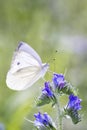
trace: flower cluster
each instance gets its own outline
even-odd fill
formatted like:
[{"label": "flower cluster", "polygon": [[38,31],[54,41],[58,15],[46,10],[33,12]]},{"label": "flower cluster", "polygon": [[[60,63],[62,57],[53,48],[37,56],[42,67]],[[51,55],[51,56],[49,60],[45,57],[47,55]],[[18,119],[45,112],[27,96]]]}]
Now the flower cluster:
[{"label": "flower cluster", "polygon": [[81,121],[81,117],[78,113],[79,109],[80,111],[82,107],[81,105],[81,101],[83,101],[77,97],[79,96],[74,96],[72,93],[69,97],[69,101],[67,106],[65,110],[67,113],[71,118],[74,124],[79,123],[77,122]]},{"label": "flower cluster", "polygon": [[[76,96],[76,90],[71,84],[66,81],[64,76],[65,75],[61,74],[54,73],[53,75],[52,82],[48,82],[48,81],[44,83],[44,89],[43,87],[42,92],[40,96],[37,101],[37,106],[42,106],[46,104],[52,103],[52,107],[53,106],[57,104],[57,106],[59,106],[58,101],[60,100],[56,98],[59,98],[64,94],[68,96],[69,96],[69,100],[67,106],[63,108],[64,110],[65,111],[60,111],[61,115],[58,115],[62,118],[66,116],[66,115],[70,116],[74,124],[77,124],[80,120],[81,122],[81,117],[79,113],[78,113],[80,109],[81,111],[82,106],[80,105],[81,103],[81,98],[80,100],[78,96]],[[49,115],[47,113],[41,114],[39,111],[39,113],[34,115],[36,119],[34,123],[35,125],[38,129],[39,130],[56,130],[53,124],[53,122]],[[61,110],[63,109],[58,109]]]},{"label": "flower cluster", "polygon": [[65,78],[63,74],[58,74],[54,73],[53,75],[53,79],[52,79],[54,86],[55,90],[59,93],[63,93],[64,95],[64,93],[69,95],[70,94],[75,94],[76,90],[75,89],[72,85],[65,80]]},{"label": "flower cluster", "polygon": [[34,116],[36,120],[34,121],[34,125],[39,129],[44,130],[49,129],[56,130],[54,126],[53,122],[50,116],[46,113],[43,114],[39,112],[36,114],[34,114]]},{"label": "flower cluster", "polygon": [[78,98],[78,97],[73,95],[72,93],[69,97],[69,101],[67,107],[67,109],[72,109],[77,111],[81,109],[82,107],[80,104],[82,100]]},{"label": "flower cluster", "polygon": [[60,91],[63,87],[64,89],[64,87],[66,83],[65,78],[64,80],[64,75],[62,74],[53,74],[53,81],[55,89],[58,88]]},{"label": "flower cluster", "polygon": [[42,93],[50,98],[52,98],[54,94],[53,93],[51,89],[50,84],[49,82],[45,82],[44,88],[42,89]]},{"label": "flower cluster", "polygon": [[49,104],[51,101],[53,106],[56,102],[56,99],[54,93],[52,89],[52,85],[51,87],[50,82],[45,82],[44,84],[44,88],[42,89],[42,93],[40,97],[39,98],[38,103],[37,101],[37,106],[41,106],[47,104]]}]

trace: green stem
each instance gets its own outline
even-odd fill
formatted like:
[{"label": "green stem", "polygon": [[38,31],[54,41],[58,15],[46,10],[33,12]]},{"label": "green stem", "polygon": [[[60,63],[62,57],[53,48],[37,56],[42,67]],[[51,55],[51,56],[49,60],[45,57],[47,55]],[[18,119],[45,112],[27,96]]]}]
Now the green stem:
[{"label": "green stem", "polygon": [[59,99],[60,95],[56,94],[57,104],[56,102],[57,109],[58,117],[57,130],[62,130],[62,114],[60,108],[60,104]]}]

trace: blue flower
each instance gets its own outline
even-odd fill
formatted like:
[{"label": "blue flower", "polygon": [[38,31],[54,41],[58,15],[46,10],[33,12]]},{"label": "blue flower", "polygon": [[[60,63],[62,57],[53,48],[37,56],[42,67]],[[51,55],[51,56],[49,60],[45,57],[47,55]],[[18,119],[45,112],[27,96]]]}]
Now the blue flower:
[{"label": "blue flower", "polygon": [[66,82],[64,78],[64,75],[62,74],[55,74],[57,73],[53,74],[53,82],[55,87],[60,89],[64,88]]},{"label": "blue flower", "polygon": [[65,109],[66,113],[70,116],[74,124],[76,124],[81,121],[81,116],[78,112],[82,107],[80,104],[82,100],[78,98],[79,97],[72,94],[69,96],[69,101],[67,107]]},{"label": "blue flower", "polygon": [[79,96],[74,96],[72,93],[69,97],[69,101],[67,107],[68,109],[72,109],[77,111],[81,109],[82,107],[80,104],[82,100],[77,97]]},{"label": "blue flower", "polygon": [[53,93],[50,87],[50,83],[49,82],[45,82],[45,84],[43,85],[45,85],[43,89],[42,88],[42,93],[49,97],[53,97]]},{"label": "blue flower", "polygon": [[51,85],[50,82],[45,82],[44,84],[44,88],[42,90],[41,96],[39,97],[37,102],[37,106],[41,106],[47,104],[52,103],[52,107],[53,106],[55,105],[57,101],[53,90]]},{"label": "blue flower", "polygon": [[52,120],[50,116],[46,113],[42,114],[39,112],[36,114],[34,114],[34,117],[37,119],[34,121],[34,125],[38,128],[52,127]]}]

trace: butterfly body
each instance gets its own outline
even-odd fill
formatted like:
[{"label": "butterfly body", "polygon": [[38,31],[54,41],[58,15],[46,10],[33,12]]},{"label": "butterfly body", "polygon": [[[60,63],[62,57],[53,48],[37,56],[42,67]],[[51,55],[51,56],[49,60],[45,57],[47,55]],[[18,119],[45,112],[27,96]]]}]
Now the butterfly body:
[{"label": "butterfly body", "polygon": [[43,64],[40,57],[39,56],[33,48],[32,48],[27,44],[23,42],[20,42],[17,48],[15,53],[14,54],[11,65],[11,67],[7,74],[6,81],[8,87],[15,90],[23,90],[29,87],[34,84],[37,80],[44,76],[47,71],[49,67],[50,66],[46,63]]}]

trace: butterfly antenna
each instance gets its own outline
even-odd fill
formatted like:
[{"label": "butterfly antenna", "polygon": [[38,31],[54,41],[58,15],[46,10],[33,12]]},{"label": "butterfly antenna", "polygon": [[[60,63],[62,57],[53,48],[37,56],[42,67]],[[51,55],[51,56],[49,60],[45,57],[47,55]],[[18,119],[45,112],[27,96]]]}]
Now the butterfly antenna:
[{"label": "butterfly antenna", "polygon": [[56,55],[58,51],[56,49],[54,54],[54,52],[52,52],[50,57],[48,61],[47,62],[47,63],[51,63],[50,62],[55,60],[57,58],[53,58],[56,57],[55,53]]},{"label": "butterfly antenna", "polygon": [[[48,72],[50,72],[52,75],[53,73],[56,69],[55,68],[56,66],[55,65],[56,58],[55,57],[57,56],[55,54],[57,54],[58,51],[57,50],[55,50],[55,53],[53,52],[52,55],[50,57],[47,63],[50,63],[50,62],[52,63],[53,62],[54,63],[53,65],[53,69],[54,71],[52,71],[48,69]],[[51,62],[52,61],[52,62]]]}]

